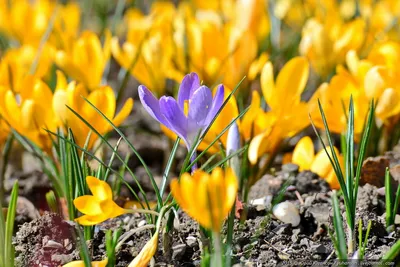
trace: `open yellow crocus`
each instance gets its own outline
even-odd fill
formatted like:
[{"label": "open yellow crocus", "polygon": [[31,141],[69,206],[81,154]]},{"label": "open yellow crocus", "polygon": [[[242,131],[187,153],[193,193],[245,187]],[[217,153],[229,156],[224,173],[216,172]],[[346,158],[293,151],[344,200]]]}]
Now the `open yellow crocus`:
[{"label": "open yellow crocus", "polygon": [[332,12],[325,16],[319,18],[315,17],[308,20],[303,27],[302,38],[299,46],[300,54],[307,56],[316,72],[320,75],[325,78],[331,73],[333,72],[337,64],[341,64],[345,61],[346,53],[351,50],[358,50],[362,47],[365,37],[365,21],[360,18],[349,22],[343,22],[336,12]]},{"label": "open yellow crocus", "polygon": [[173,4],[165,2],[155,2],[151,8],[150,14],[146,16],[136,9],[131,9],[127,11],[125,18],[128,28],[126,41],[120,46],[118,38],[114,37],[111,42],[111,49],[113,56],[120,65],[127,70],[142,84],[151,89],[156,95],[160,95],[165,91],[166,79],[174,76],[174,68],[172,65],[172,25],[173,14],[176,12]]},{"label": "open yellow crocus", "polygon": [[86,177],[86,182],[92,194],[79,197],[74,200],[74,205],[80,212],[85,214],[75,220],[82,225],[95,225],[100,223],[108,219],[117,217],[125,213],[126,210],[118,206],[113,200],[112,191],[110,187],[107,182],[99,180],[100,179],[90,176]]},{"label": "open yellow crocus", "polygon": [[[181,73],[181,76],[188,72],[197,72],[205,84],[213,84],[222,83],[229,88],[234,88],[243,77],[248,73],[251,63],[256,59],[258,46],[257,37],[253,32],[237,25],[235,21],[225,22],[218,12],[210,10],[195,12],[182,3],[174,21],[174,54],[173,61],[177,71]],[[176,80],[180,81],[179,76]]]},{"label": "open yellow crocus", "polygon": [[85,85],[89,90],[93,90],[100,86],[103,73],[110,56],[110,44],[111,36],[110,32],[106,31],[104,44],[102,45],[98,36],[94,33],[90,31],[84,31],[77,40],[71,39],[70,43],[65,45],[63,49],[56,52],[55,61],[58,66],[69,76]]},{"label": "open yellow crocus", "polygon": [[295,57],[286,63],[278,75],[275,84],[274,80],[272,63],[269,62],[264,65],[261,75],[261,87],[263,95],[270,109],[265,112],[261,107],[261,102],[258,93],[254,92],[250,109],[244,117],[242,124],[243,134],[246,140],[251,139],[248,155],[250,163],[256,164],[261,156],[267,153],[274,153],[284,139],[295,135],[309,124],[308,115],[308,107],[307,103],[301,101],[301,95],[307,83],[309,72],[309,65],[306,58],[302,57]]},{"label": "open yellow crocus", "polygon": [[[340,185],[336,175],[329,159],[324,149],[320,150],[316,155],[314,151],[314,146],[312,140],[309,136],[304,136],[306,137],[301,138],[295,147],[292,155],[291,162],[299,166],[300,171],[309,170],[319,175],[319,176],[327,181],[332,189],[340,189]],[[337,148],[333,148],[338,156],[339,160],[342,170],[344,169],[344,159],[342,155],[339,155]],[[331,154],[329,147],[328,148],[327,147],[330,156]]]},{"label": "open yellow crocus", "polygon": [[37,78],[44,79],[49,77],[50,71],[53,61],[55,51],[53,47],[47,44],[43,46],[40,52],[40,56],[38,58],[38,50],[36,47],[29,44],[25,44],[17,48],[8,49],[2,57],[0,61],[0,85],[4,86],[11,89],[15,92],[21,92],[21,86],[25,86],[24,81],[25,79],[29,79],[32,75]]},{"label": "open yellow crocus", "polygon": [[[74,81],[68,84],[64,75],[60,71],[57,74],[57,86],[52,103],[53,103],[53,108],[58,119],[60,126],[65,125],[71,128],[76,140],[77,144],[83,147],[91,129],[71,111],[66,107],[68,106],[80,115],[84,119],[92,125],[100,134],[104,135],[114,128],[83,98],[85,98],[102,112],[106,117],[112,121],[114,125],[119,126],[129,115],[133,107],[133,99],[129,98],[121,109],[116,115],[116,97],[111,87],[107,86],[98,87],[89,93],[83,84],[76,84]],[[90,149],[98,137],[93,132],[89,144]]]},{"label": "open yellow crocus", "polygon": [[176,201],[182,209],[184,211],[202,226],[215,232],[219,233],[223,223],[235,202],[238,186],[238,182],[233,170],[229,168],[224,171],[220,168],[216,168],[209,174],[201,170],[197,170],[191,175],[188,173],[184,173],[179,180],[175,178],[171,182],[171,191]]},{"label": "open yellow crocus", "polygon": [[[74,261],[64,265],[61,267],[85,267],[85,265],[84,261],[80,261],[82,260],[78,261]],[[107,258],[101,261],[92,261],[91,264],[92,267],[106,267],[108,262],[108,260]]]},{"label": "open yellow crocus", "polygon": [[24,79],[24,86],[21,86],[22,91],[17,94],[15,92],[8,88],[0,86],[0,113],[4,119],[13,128],[22,135],[26,137],[36,144],[45,151],[49,152],[51,148],[52,143],[48,133],[44,130],[47,129],[55,133],[57,127],[55,115],[52,109],[47,106],[53,99],[53,94],[49,87],[42,81],[31,76],[31,77]]},{"label": "open yellow crocus", "polygon": [[[36,1],[24,0],[0,0],[0,31],[17,40],[22,44],[29,44],[37,47],[46,31],[53,15],[57,12],[53,23],[53,31],[51,32],[49,40],[52,45],[56,45],[57,41],[61,36],[59,35],[68,35],[78,32],[80,21],[80,9],[78,3],[70,2],[64,5],[63,5],[51,0],[40,0]],[[29,26],[29,30],[27,30],[27,25]]]}]

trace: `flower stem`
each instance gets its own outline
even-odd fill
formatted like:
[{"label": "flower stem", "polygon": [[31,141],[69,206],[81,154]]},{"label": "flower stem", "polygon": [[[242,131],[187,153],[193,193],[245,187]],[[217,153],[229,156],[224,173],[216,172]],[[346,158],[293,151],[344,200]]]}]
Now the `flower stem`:
[{"label": "flower stem", "polygon": [[146,209],[125,209],[125,213],[134,213],[151,214],[157,216],[159,216],[159,213],[155,211]]},{"label": "flower stem", "polygon": [[218,232],[213,231],[212,237],[213,241],[214,251],[214,255],[211,267],[220,267],[224,266],[223,264],[222,251],[221,246],[221,242],[220,233]]},{"label": "flower stem", "polygon": [[[196,163],[195,162],[191,168],[192,173],[196,170],[198,169],[197,162]],[[197,153],[195,152],[194,152],[191,158],[191,162],[193,162],[197,157]]]}]

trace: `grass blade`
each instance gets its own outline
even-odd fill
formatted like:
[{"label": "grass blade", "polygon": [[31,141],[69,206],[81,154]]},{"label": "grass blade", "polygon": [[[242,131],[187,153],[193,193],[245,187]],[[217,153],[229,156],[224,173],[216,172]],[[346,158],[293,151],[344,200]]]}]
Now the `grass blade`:
[{"label": "grass blade", "polygon": [[386,214],[386,226],[387,228],[394,224],[393,223],[394,216],[393,212],[397,212],[391,208],[393,208],[392,195],[392,188],[391,184],[389,168],[387,166],[385,173],[385,194]]},{"label": "grass blade", "polygon": [[176,153],[181,139],[178,137],[177,137],[172,149],[169,157],[164,171],[161,185],[160,190],[160,192],[161,198],[164,194],[168,178],[168,175],[170,171]]},{"label": "grass blade", "polygon": [[[85,101],[96,110],[96,112],[102,116],[114,129],[123,139],[125,141],[136,156],[144,168],[151,182],[157,198],[157,202],[160,207],[162,206],[162,199],[160,195],[159,189],[155,180],[153,176],[146,163],[145,163],[143,159],[133,145],[122,132],[117,126],[115,126],[113,122],[99,110],[96,106],[91,103],[88,99],[84,98]],[[72,110],[69,106],[68,109]],[[80,115],[79,118],[83,118]],[[76,112],[73,113],[77,114]]]},{"label": "grass blade", "polygon": [[[348,197],[350,201],[351,211],[352,211],[355,205],[356,199],[353,198],[353,194],[354,172],[354,108],[352,95],[350,99],[349,110],[349,115],[347,131],[346,136],[346,149],[345,158],[346,162],[345,166],[346,172],[346,188],[348,193],[349,193]],[[354,221],[350,224],[354,225]]]},{"label": "grass blade", "polygon": [[17,206],[17,202],[19,187],[18,182],[19,181],[15,182],[11,193],[10,200],[8,208],[6,223],[5,234],[5,240],[4,238],[5,246],[5,254],[4,258],[6,263],[7,263],[7,266],[14,266],[14,249],[12,245],[12,235],[13,235],[15,219]]},{"label": "grass blade", "polygon": [[333,218],[334,227],[336,236],[337,243],[338,247],[336,249],[337,256],[339,260],[347,260],[347,251],[345,235],[342,222],[339,203],[336,191],[334,189],[332,196],[332,204],[334,213]]}]

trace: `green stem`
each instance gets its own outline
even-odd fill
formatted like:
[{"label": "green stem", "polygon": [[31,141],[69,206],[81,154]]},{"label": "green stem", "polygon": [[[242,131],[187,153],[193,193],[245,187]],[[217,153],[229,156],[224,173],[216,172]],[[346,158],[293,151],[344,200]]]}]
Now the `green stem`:
[{"label": "green stem", "polygon": [[349,255],[353,255],[355,246],[354,231],[353,229],[349,227],[349,224],[348,226],[348,239],[347,243],[348,249],[348,253]]},{"label": "green stem", "polygon": [[220,267],[224,266],[223,263],[222,253],[221,242],[220,233],[213,231],[212,237],[213,241],[214,251],[214,256],[211,267]]},{"label": "green stem", "polygon": [[0,204],[4,204],[5,194],[4,186],[5,178],[8,162],[11,150],[14,137],[11,133],[7,140],[3,149],[1,158],[0,159]]}]

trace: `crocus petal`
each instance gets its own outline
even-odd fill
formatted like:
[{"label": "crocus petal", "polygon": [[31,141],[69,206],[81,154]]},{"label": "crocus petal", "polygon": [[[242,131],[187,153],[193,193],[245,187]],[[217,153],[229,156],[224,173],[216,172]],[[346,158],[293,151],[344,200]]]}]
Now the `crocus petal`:
[{"label": "crocus petal", "polygon": [[138,89],[139,97],[141,102],[143,106],[150,115],[155,119],[169,128],[170,128],[170,125],[163,115],[160,110],[160,105],[159,100],[157,100],[150,90],[148,90],[145,86],[141,85],[140,85]]},{"label": "crocus petal", "polygon": [[94,197],[101,201],[102,200],[112,199],[112,191],[110,187],[107,182],[99,180],[100,179],[90,176],[89,175],[86,179],[88,186]]},{"label": "crocus petal", "polygon": [[198,75],[195,73],[191,73],[187,75],[186,75],[182,81],[182,82],[179,88],[178,97],[178,103],[182,110],[184,109],[184,101],[190,99],[195,90],[199,88],[200,87],[200,83]]},{"label": "crocus petal", "polygon": [[211,109],[213,100],[211,90],[205,86],[201,86],[194,92],[192,97],[190,98],[188,118],[189,128],[189,132],[191,128],[192,129],[196,130],[204,126],[205,126],[206,120],[208,114]]},{"label": "crocus petal", "polygon": [[113,122],[114,125],[119,126],[129,115],[132,110],[134,102],[132,98],[129,98],[125,103],[124,105],[118,114],[114,117]]},{"label": "crocus petal", "polygon": [[153,236],[146,244],[135,258],[128,266],[129,267],[147,267],[149,262],[156,252],[157,251],[158,239],[159,235],[158,230]]},{"label": "crocus petal", "polygon": [[265,151],[268,144],[267,145],[268,140],[267,140],[270,133],[270,130],[268,130],[256,136],[251,140],[248,151],[248,158],[251,164],[256,164],[259,158]]},{"label": "crocus petal", "polygon": [[168,123],[166,126],[170,128],[172,130],[183,139],[186,140],[187,138],[187,119],[183,113],[182,109],[179,107],[176,101],[173,97],[169,97],[163,96],[160,100],[159,102],[160,106],[160,110],[166,119]]},{"label": "crocus petal", "polygon": [[98,200],[93,196],[89,195],[85,195],[77,198],[73,201],[75,206],[81,213],[89,215],[89,216],[93,216],[98,215],[102,213],[102,209]]},{"label": "crocus petal", "polygon": [[292,161],[293,163],[298,165],[300,170],[301,171],[305,170],[309,170],[313,161],[314,157],[314,146],[312,141],[310,137],[309,136],[305,136],[298,142],[293,152]]},{"label": "crocus petal", "polygon": [[110,218],[108,217],[103,214],[101,214],[94,216],[88,215],[84,215],[75,219],[76,222],[81,225],[86,226],[93,226],[103,222]]},{"label": "crocus petal", "polygon": [[[92,261],[91,263],[91,267],[106,267],[108,262],[108,260],[107,258],[101,261]],[[85,265],[84,261],[74,261],[72,262],[71,262],[62,266],[63,267],[85,267]]]},{"label": "crocus petal", "polygon": [[211,107],[209,111],[205,125],[209,125],[216,115],[224,102],[224,87],[221,83],[221,85],[219,85],[214,97]]}]

